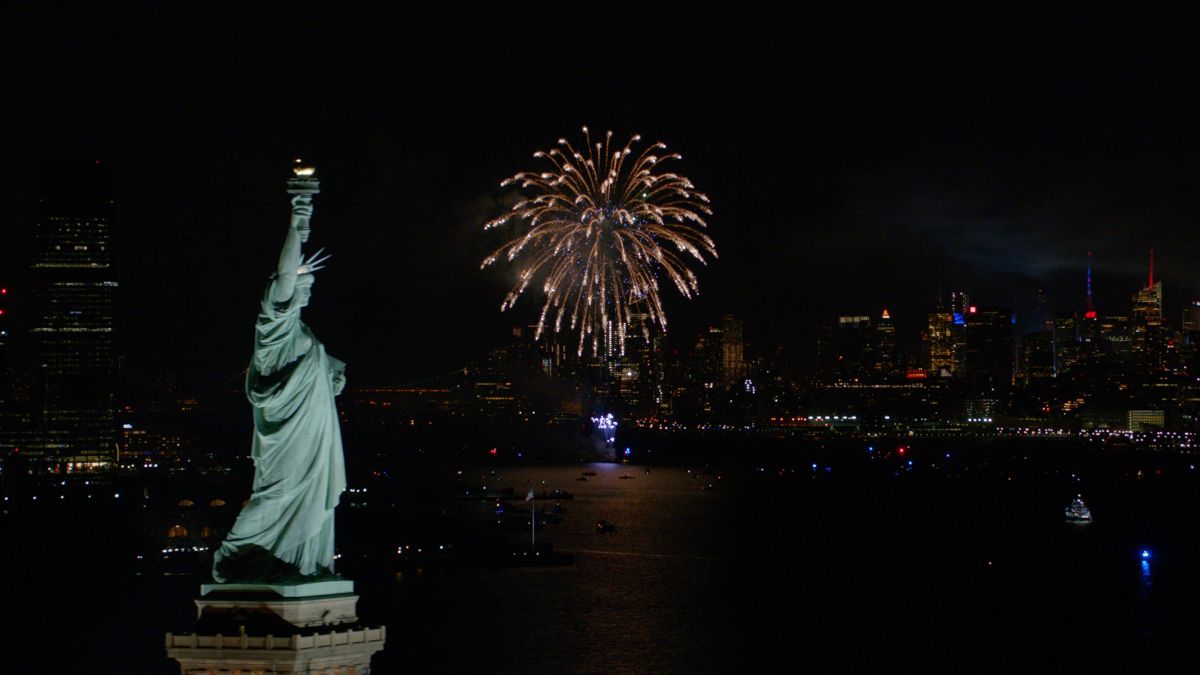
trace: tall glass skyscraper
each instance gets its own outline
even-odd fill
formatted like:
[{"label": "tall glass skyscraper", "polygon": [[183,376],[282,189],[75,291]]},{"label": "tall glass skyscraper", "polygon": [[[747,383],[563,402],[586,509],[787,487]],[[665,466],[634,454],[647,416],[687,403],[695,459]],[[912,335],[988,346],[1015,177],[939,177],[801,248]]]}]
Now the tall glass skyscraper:
[{"label": "tall glass skyscraper", "polygon": [[966,313],[965,356],[965,374],[969,381],[977,386],[996,387],[1006,387],[1012,384],[1014,363],[1013,338],[1014,315],[1010,308],[969,306]]},{"label": "tall glass skyscraper", "polygon": [[3,402],[4,392],[5,378],[7,371],[6,345],[8,338],[8,327],[7,304],[9,291],[2,278],[0,280],[0,402]]},{"label": "tall glass skyscraper", "polygon": [[116,447],[115,418],[116,362],[114,323],[117,286],[113,261],[113,202],[109,168],[98,162],[91,164],[54,165],[45,168],[39,177],[35,257],[33,267],[35,278],[35,312],[32,333],[38,366],[36,442],[26,449],[31,460],[47,469],[68,472],[104,469],[115,461]]}]

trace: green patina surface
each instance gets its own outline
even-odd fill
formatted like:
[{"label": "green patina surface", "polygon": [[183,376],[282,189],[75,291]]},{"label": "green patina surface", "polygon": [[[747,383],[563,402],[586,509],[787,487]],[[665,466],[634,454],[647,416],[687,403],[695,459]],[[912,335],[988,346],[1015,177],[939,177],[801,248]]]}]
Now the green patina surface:
[{"label": "green patina surface", "polygon": [[313,197],[318,185],[314,175],[289,182],[292,199],[292,217],[277,269],[264,293],[256,325],[254,354],[247,372],[245,391],[253,408],[254,430],[251,454],[256,466],[252,494],[214,558],[213,577],[218,583],[261,583],[290,585],[334,580],[334,511],[346,483],[341,435],[334,398],[345,384],[345,364],[326,354],[324,347],[301,319],[301,311],[308,303],[319,261],[303,260],[301,248],[309,236]]},{"label": "green patina surface", "polygon": [[353,582],[349,580],[330,580],[295,584],[247,583],[227,583],[201,584],[201,596],[207,596],[227,593],[250,594],[273,593],[285,598],[304,598],[353,593]]}]

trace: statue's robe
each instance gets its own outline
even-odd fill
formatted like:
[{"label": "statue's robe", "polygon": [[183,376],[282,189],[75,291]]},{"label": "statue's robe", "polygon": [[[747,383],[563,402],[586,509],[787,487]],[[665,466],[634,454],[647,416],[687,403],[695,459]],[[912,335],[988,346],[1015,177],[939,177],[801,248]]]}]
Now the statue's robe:
[{"label": "statue's robe", "polygon": [[333,377],[344,369],[344,364],[328,355],[307,326],[300,321],[299,292],[283,303],[274,302],[268,287],[257,322],[254,355],[246,377],[246,393],[253,406],[254,426],[252,450],[255,472],[252,494],[214,558],[213,575],[218,582],[295,581],[332,574],[334,565],[334,510],[346,485],[342,443],[333,387]]}]

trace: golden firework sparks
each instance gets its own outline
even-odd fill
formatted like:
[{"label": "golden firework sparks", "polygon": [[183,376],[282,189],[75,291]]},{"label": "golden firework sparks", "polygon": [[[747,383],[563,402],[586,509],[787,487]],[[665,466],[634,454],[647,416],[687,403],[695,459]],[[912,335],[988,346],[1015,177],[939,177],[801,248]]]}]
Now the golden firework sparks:
[{"label": "golden firework sparks", "polygon": [[636,154],[632,147],[642,139],[634,134],[621,148],[614,149],[611,130],[606,133],[603,142],[593,142],[585,125],[585,153],[578,151],[563,137],[552,150],[534,152],[534,158],[546,161],[553,169],[541,172],[521,172],[503,181],[500,186],[517,185],[526,196],[507,213],[485,224],[485,231],[518,219],[522,232],[483,260],[482,269],[502,257],[519,268],[517,281],[500,306],[502,311],[510,309],[533,281],[539,278],[545,298],[534,338],[539,339],[551,319],[555,333],[562,331],[564,319],[579,333],[579,355],[590,338],[593,353],[598,353],[598,338],[609,325],[620,338],[622,353],[633,307],[643,307],[651,322],[667,328],[657,281],[661,270],[686,299],[698,293],[698,278],[687,265],[689,258],[706,265],[704,254],[717,258],[714,241],[701,230],[707,227],[704,217],[712,214],[707,196],[682,175],[658,171],[665,162],[683,159],[658,142]]}]

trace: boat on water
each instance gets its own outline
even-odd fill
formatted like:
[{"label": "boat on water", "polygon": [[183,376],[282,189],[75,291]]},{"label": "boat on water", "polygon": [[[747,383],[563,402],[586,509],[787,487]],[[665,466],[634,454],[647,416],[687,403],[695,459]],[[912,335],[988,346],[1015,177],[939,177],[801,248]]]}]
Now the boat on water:
[{"label": "boat on water", "polygon": [[615,531],[616,525],[604,519],[600,519],[596,525],[596,531],[599,533],[610,533]]},{"label": "boat on water", "polygon": [[588,477],[592,477],[597,475],[596,471],[590,470],[586,470],[581,473],[582,476]]},{"label": "boat on water", "polygon": [[531,544],[513,545],[506,563],[511,566],[543,567],[572,565],[574,561],[573,554],[555,551],[552,544],[544,543]]},{"label": "boat on water", "polygon": [[1069,506],[1064,511],[1064,518],[1068,523],[1077,524],[1086,524],[1092,522],[1092,515],[1089,509],[1084,502],[1081,495],[1076,495]]},{"label": "boat on water", "polygon": [[167,575],[207,573],[212,565],[212,545],[201,538],[176,538],[159,545],[150,544],[136,555],[134,568],[135,573],[141,575],[150,574]]},{"label": "boat on water", "polygon": [[618,477],[621,480],[630,480],[636,478],[633,476],[628,474],[624,474]]},{"label": "boat on water", "polygon": [[[447,542],[437,543],[426,542],[422,544],[402,544],[396,548],[392,564],[397,571],[405,571],[436,568],[453,565],[474,563],[478,548],[474,554],[461,552],[458,547]],[[344,561],[356,564],[364,564],[360,561]],[[344,564],[343,560],[339,559],[339,570]],[[468,551],[475,547],[467,546]]]}]

